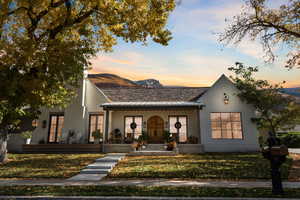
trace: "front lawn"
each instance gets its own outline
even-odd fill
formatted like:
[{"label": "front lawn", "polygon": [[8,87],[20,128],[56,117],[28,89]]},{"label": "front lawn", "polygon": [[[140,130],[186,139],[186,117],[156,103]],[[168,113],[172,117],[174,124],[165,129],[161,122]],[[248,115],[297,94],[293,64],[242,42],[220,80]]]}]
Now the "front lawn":
[{"label": "front lawn", "polygon": [[156,196],[161,197],[165,196],[174,197],[221,197],[250,197],[254,198],[261,197],[271,197],[296,198],[300,198],[300,189],[285,189],[285,195],[272,195],[271,188],[224,188],[202,187],[197,187],[193,186],[185,187],[159,186],[151,186],[147,187],[137,186],[33,186],[0,186],[0,195],[5,195],[44,196],[113,196]]},{"label": "front lawn", "polygon": [[31,179],[36,178],[66,178],[70,177],[79,173],[80,169],[91,163],[96,159],[103,156],[103,154],[9,154],[9,162],[5,164],[0,164],[0,179],[3,178]]},{"label": "front lawn", "polygon": [[[109,175],[108,178],[169,178],[192,179],[228,179],[232,180],[241,179],[270,179],[270,171],[269,162],[262,157],[260,153],[215,153],[213,154],[192,155],[164,156],[145,156],[127,157],[116,166]],[[288,172],[293,160],[289,158],[282,168],[282,177],[286,180],[288,177]]]}]

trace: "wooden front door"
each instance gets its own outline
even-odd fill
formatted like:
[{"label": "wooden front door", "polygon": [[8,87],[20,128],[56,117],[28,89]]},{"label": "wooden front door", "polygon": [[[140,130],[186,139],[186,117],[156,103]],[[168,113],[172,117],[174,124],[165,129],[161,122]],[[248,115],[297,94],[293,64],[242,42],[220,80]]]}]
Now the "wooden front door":
[{"label": "wooden front door", "polygon": [[147,126],[148,140],[149,143],[163,143],[164,141],[163,135],[164,133],[164,122],[162,118],[158,116],[154,116],[150,118],[149,118],[147,122]]}]

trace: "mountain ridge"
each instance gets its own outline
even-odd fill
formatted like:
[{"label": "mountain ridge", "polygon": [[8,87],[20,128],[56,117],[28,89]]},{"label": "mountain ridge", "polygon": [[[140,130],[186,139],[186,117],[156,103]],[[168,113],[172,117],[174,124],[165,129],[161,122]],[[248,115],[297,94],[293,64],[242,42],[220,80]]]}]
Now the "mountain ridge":
[{"label": "mountain ridge", "polygon": [[105,87],[103,88],[112,87],[124,87],[143,88],[160,88],[165,87],[157,80],[152,78],[143,80],[133,81],[129,79],[113,74],[107,73],[101,73],[97,74],[89,74],[88,76],[89,80],[90,80],[99,87]]}]

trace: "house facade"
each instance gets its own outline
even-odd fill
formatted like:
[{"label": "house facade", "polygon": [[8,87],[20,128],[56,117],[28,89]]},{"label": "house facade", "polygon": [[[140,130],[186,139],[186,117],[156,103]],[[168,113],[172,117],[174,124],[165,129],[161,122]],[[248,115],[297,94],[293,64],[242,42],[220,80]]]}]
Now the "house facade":
[{"label": "house facade", "polygon": [[238,91],[234,85],[226,76],[222,75],[211,87],[138,88],[115,88],[102,87],[94,83],[86,77],[78,90],[78,95],[70,105],[64,109],[57,108],[49,109],[42,109],[37,128],[34,130],[31,144],[94,144],[93,132],[98,129],[103,135],[103,141],[102,150],[106,152],[128,152],[132,151],[131,143],[141,135],[145,133],[148,137],[147,142],[151,144],[165,144],[164,136],[166,132],[176,135],[179,153],[225,152],[246,152],[259,150],[258,139],[258,131],[250,119],[255,116],[255,108],[241,101],[237,95]]}]

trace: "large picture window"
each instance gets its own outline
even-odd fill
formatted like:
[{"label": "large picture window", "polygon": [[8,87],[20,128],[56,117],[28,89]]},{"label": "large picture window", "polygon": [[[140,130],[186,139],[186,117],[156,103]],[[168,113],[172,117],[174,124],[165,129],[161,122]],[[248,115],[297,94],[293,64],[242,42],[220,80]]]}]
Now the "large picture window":
[{"label": "large picture window", "polygon": [[60,141],[62,134],[62,130],[64,123],[64,114],[62,113],[58,114],[51,114],[50,117],[49,129],[48,142],[51,143],[56,143],[60,142]]},{"label": "large picture window", "polygon": [[211,113],[210,116],[211,121],[212,137],[214,139],[241,139],[243,138],[242,129],[241,117],[241,113],[237,112],[224,112],[220,113]]},{"label": "large picture window", "polygon": [[89,117],[89,142],[94,142],[94,138],[92,134],[94,131],[98,130],[102,133],[103,133],[104,127],[104,118],[103,114],[90,114]]},{"label": "large picture window", "polygon": [[188,142],[187,141],[187,116],[169,116],[169,129],[170,133],[179,135],[178,136],[178,139],[180,143]]},{"label": "large picture window", "polygon": [[130,138],[138,139],[139,136],[142,135],[142,128],[143,118],[140,116],[126,116],[125,119],[125,137]]}]

